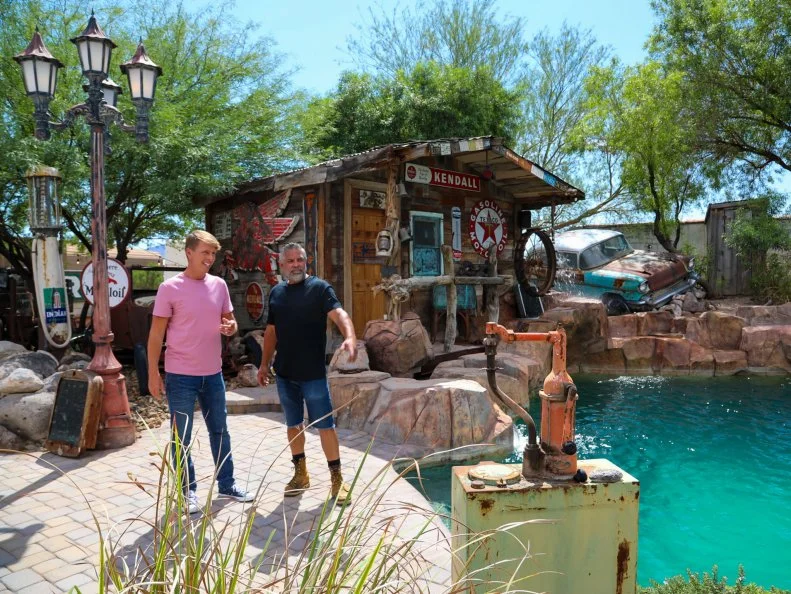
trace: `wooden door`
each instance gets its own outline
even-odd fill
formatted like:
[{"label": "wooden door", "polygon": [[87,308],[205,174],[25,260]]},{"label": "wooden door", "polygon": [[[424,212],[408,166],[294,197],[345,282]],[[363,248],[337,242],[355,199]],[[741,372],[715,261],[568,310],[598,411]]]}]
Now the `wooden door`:
[{"label": "wooden door", "polygon": [[352,290],[352,318],[357,336],[361,337],[367,321],[383,318],[385,307],[384,293],[374,295],[372,288],[381,282],[381,259],[375,258],[377,233],[385,226],[385,214],[383,210],[362,208],[352,208],[352,249],[351,268]]}]

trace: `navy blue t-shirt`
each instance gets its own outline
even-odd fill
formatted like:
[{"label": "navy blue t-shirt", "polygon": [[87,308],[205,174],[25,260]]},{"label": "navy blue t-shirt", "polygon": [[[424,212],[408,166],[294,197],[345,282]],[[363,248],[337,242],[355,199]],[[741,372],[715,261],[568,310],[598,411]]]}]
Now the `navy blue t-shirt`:
[{"label": "navy blue t-shirt", "polygon": [[270,290],[267,324],[274,324],[277,336],[277,348],[274,363],[275,372],[281,377],[297,381],[305,381],[326,378],[325,360],[327,315],[331,310],[342,307],[331,285],[323,280],[309,275],[303,282],[295,284],[281,282]]}]

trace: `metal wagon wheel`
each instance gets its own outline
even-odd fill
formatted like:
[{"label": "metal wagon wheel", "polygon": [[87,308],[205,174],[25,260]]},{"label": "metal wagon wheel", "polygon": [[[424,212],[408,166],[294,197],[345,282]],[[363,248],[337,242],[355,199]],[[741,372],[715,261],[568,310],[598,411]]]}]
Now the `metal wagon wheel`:
[{"label": "metal wagon wheel", "polygon": [[534,296],[545,295],[553,285],[556,273],[557,262],[554,246],[548,234],[540,229],[529,229],[522,234],[517,243],[515,253],[515,272],[518,281],[529,295]]}]

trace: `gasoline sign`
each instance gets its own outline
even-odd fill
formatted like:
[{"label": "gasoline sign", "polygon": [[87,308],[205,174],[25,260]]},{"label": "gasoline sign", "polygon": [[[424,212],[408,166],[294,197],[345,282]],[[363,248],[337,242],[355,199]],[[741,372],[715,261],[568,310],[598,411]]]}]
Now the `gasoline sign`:
[{"label": "gasoline sign", "polygon": [[472,208],[469,227],[469,234],[473,248],[482,256],[486,256],[491,245],[497,245],[497,255],[501,254],[504,249],[508,239],[507,228],[507,222],[501,209],[494,200],[481,200]]},{"label": "gasoline sign", "polygon": [[245,303],[246,309],[253,322],[260,320],[262,318],[264,310],[264,292],[262,286],[256,282],[251,282],[247,287],[245,294]]},{"label": "gasoline sign", "polygon": [[[107,265],[108,276],[107,280],[109,296],[110,308],[113,308],[119,305],[129,296],[131,281],[127,270],[122,263],[112,258],[107,258]],[[81,289],[85,298],[90,304],[94,305],[94,282],[93,263],[89,262],[83,269],[81,277]]]}]

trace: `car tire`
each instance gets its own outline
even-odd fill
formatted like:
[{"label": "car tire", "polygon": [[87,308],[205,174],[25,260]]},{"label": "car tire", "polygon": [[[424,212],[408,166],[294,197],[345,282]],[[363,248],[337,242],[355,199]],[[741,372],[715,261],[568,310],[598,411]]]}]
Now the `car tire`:
[{"label": "car tire", "polygon": [[146,345],[139,343],[134,346],[134,364],[139,387],[140,394],[144,396],[150,394],[148,387],[148,373],[147,352]]},{"label": "car tire", "polygon": [[[531,229],[522,234],[516,244],[514,266],[517,280],[528,295],[535,297],[546,295],[554,283],[556,272],[557,263],[554,245],[549,235],[545,232],[539,229]],[[534,236],[541,243],[544,248],[547,259],[547,272],[539,287],[530,282],[526,277],[524,269],[525,263],[523,259],[525,248],[528,242]]]},{"label": "car tire", "polygon": [[620,295],[612,293],[607,293],[602,296],[601,300],[605,307],[608,316],[616,316],[631,313],[631,310],[624,298]]}]

